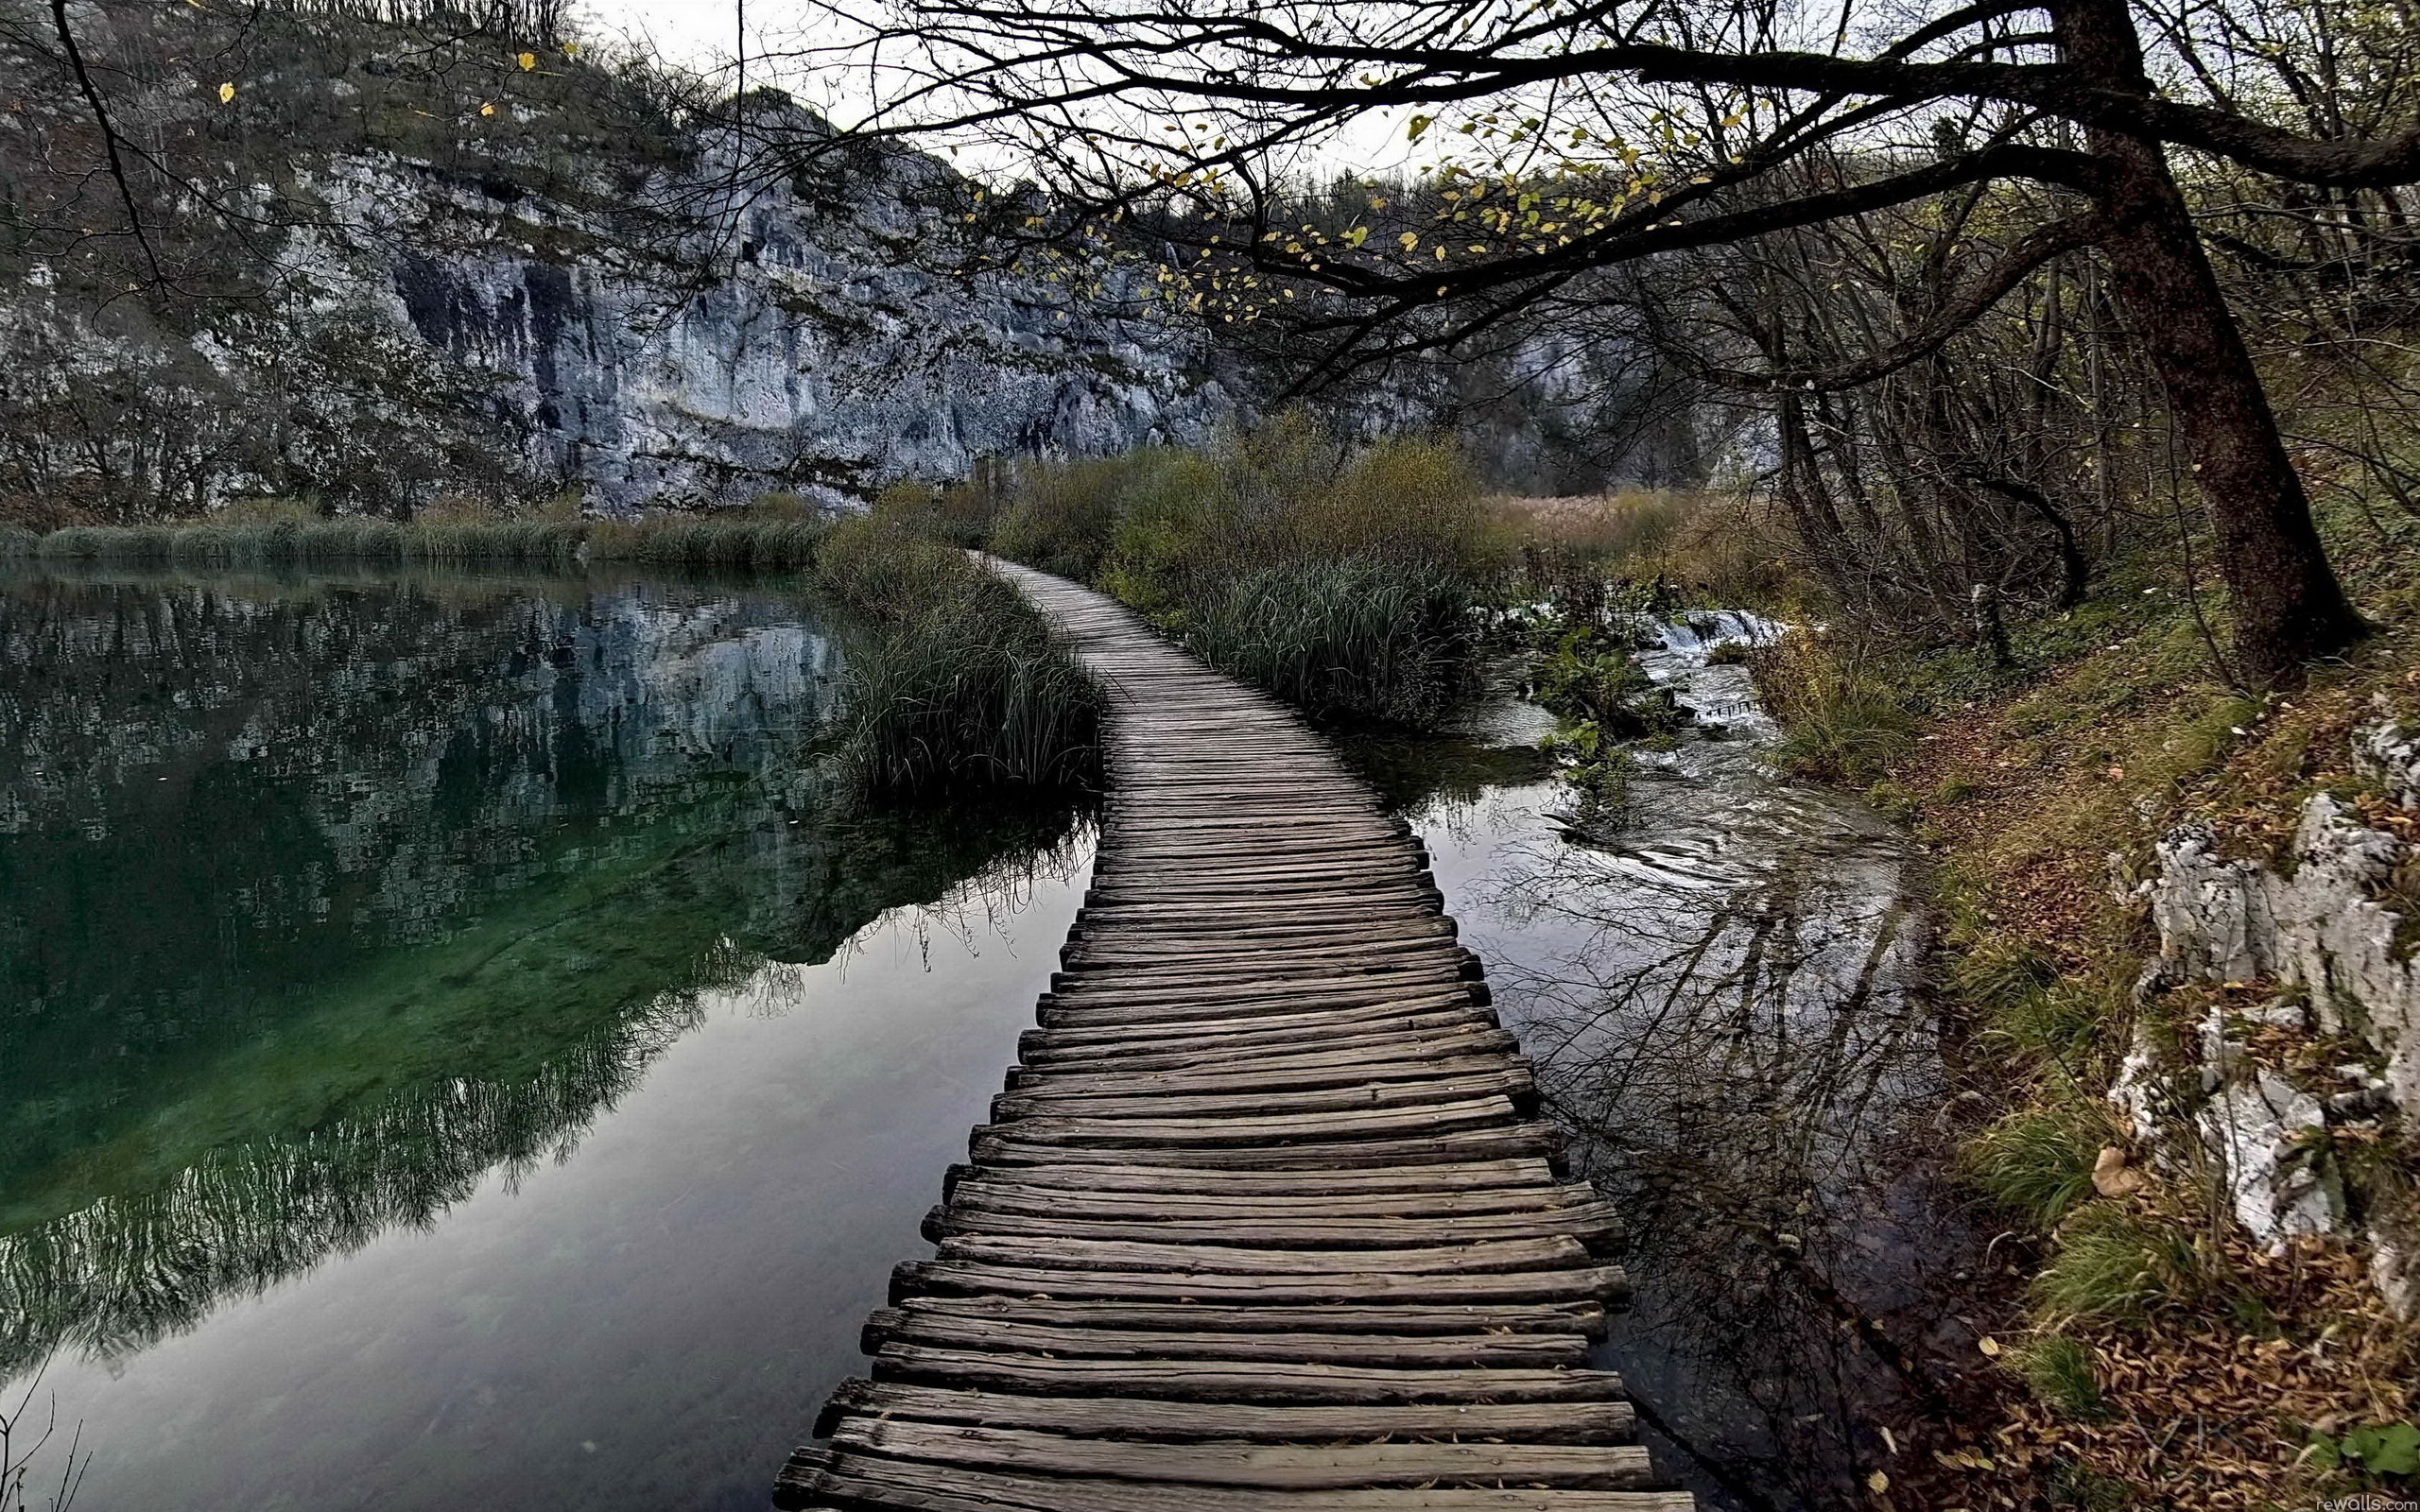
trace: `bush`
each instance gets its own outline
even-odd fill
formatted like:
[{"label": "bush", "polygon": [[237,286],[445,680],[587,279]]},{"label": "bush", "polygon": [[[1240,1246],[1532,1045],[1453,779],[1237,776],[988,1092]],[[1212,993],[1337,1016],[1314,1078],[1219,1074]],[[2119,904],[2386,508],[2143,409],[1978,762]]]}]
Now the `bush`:
[{"label": "bush", "polygon": [[1254,432],[1226,436],[1200,448],[1150,447],[1109,458],[1020,464],[1008,474],[1008,499],[991,545],[1002,556],[1101,586],[1223,669],[1312,710],[1417,724],[1434,719],[1466,684],[1477,646],[1472,608],[1497,554],[1496,537],[1465,463],[1451,446],[1432,440],[1392,440],[1355,454],[1296,412]]},{"label": "bush", "polygon": [[1879,653],[1858,643],[1806,629],[1794,629],[1750,653],[1748,665],[1761,701],[1785,732],[1775,756],[1786,771],[1858,787],[1878,780],[1889,766],[1914,753],[1917,721],[1899,696],[1899,682]]},{"label": "bush", "polygon": [[1099,764],[1099,692],[1051,635],[1046,624],[1011,585],[974,565],[962,553],[872,519],[836,526],[825,542],[817,580],[859,621],[846,637],[842,706],[836,721],[838,757],[853,784],[869,792],[919,793],[972,786],[1061,788],[1094,784]]}]

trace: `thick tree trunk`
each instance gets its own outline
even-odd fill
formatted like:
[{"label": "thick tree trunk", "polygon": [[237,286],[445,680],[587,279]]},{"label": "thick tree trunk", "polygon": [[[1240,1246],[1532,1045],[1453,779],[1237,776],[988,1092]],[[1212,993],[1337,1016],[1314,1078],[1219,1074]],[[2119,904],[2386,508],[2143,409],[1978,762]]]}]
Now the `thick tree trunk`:
[{"label": "thick tree trunk", "polygon": [[[2099,196],[2110,228],[2101,241],[2119,309],[2158,372],[2209,515],[2219,566],[2232,598],[2238,675],[2260,686],[2292,681],[2309,661],[2345,649],[2364,631],[2325,558],[2301,479],[2288,456],[2267,395],[2158,143],[2098,128],[2088,133],[2087,147],[2109,175]],[[2135,93],[2148,93],[2139,44],[2123,0],[2061,0],[2052,12],[2066,59],[2091,83]]]}]

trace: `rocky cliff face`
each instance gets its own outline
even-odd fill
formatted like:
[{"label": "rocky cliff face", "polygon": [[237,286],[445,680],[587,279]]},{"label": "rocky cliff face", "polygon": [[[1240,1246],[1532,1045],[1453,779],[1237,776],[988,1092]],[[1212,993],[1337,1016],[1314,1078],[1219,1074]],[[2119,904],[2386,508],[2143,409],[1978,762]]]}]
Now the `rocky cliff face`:
[{"label": "rocky cliff face", "polygon": [[679,203],[681,222],[652,243],[633,248],[620,224],[562,199],[493,199],[494,185],[454,183],[367,158],[336,163],[324,191],[389,256],[331,249],[320,261],[338,303],[373,312],[389,340],[419,346],[478,381],[481,408],[527,474],[583,487],[597,507],[725,506],[775,490],[838,505],[892,480],[964,478],[980,457],[1039,451],[1098,453],[1197,437],[1237,405],[1199,340],[1020,278],[956,280],[918,266],[951,232],[946,169],[901,151],[856,154],[844,168],[755,191],[711,187],[735,174],[735,147],[718,137],[702,143],[696,165],[644,191],[659,203]]},{"label": "rocky cliff face", "polygon": [[[2161,947],[2142,984],[2145,997],[2184,983],[2258,984],[2278,989],[2253,1002],[2216,1001],[2185,1042],[2166,1047],[2146,1037],[2131,1058],[2116,1095],[2141,1135],[2198,1148],[2171,1149],[2171,1158],[2200,1155],[2222,1176],[2237,1219],[2260,1239],[2320,1231],[2364,1232],[2376,1241],[2374,1278],[2401,1313],[2420,1312],[2420,1216],[2397,1183],[2374,1181],[2365,1151],[2390,1151],[2411,1138],[2411,1111],[2420,1108],[2420,972],[2409,938],[2411,908],[2390,892],[2414,852],[2404,835],[2366,823],[2341,799],[2322,792],[2307,800],[2286,866],[2226,858],[2206,828],[2180,828],[2157,845],[2155,872],[2129,891],[2147,903]],[[2355,734],[2356,766],[2407,812],[2420,805],[2420,733],[2383,720]],[[2299,1054],[2278,1052],[2279,1044],[2309,1047]]]},{"label": "rocky cliff face", "polygon": [[[829,138],[811,113],[763,91],[710,126],[644,73],[516,52],[502,38],[412,33],[270,7],[243,24],[208,10],[95,1],[74,13],[89,51],[112,65],[118,126],[162,145],[130,180],[152,233],[132,237],[77,88],[49,53],[9,39],[41,34],[42,18],[0,31],[0,85],[22,108],[0,115],[0,513],[34,524],[179,513],[241,495],[307,495],[343,507],[400,511],[453,495],[526,500],[576,492],[590,508],[714,507],[783,492],[827,504],[862,500],[892,479],[963,479],[981,458],[1038,452],[1097,454],[1199,436],[1268,402],[1279,387],[1265,364],[1130,299],[1114,273],[1084,294],[1019,274],[946,274],[972,185],[930,155],[861,145],[786,174],[761,172],[750,144]],[[1700,464],[1690,418],[1650,408],[1625,342],[1537,331],[1466,362],[1356,383],[1336,407],[1364,432],[1450,425],[1472,438],[1483,471],[1520,491],[1574,491],[1612,480],[1692,481]],[[210,77],[241,77],[225,100]]]}]

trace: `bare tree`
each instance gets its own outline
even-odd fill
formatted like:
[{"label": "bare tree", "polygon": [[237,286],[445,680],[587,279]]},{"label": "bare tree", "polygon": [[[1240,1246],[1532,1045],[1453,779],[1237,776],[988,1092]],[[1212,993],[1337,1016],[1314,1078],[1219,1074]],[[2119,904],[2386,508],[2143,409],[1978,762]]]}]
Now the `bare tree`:
[{"label": "bare tree", "polygon": [[[1751,376],[1768,390],[1822,393],[1910,368],[2051,261],[2093,248],[2131,336],[2164,387],[2233,597],[2238,652],[2249,677],[2275,682],[2356,640],[2362,627],[2335,577],[2254,360],[2177,180],[2172,153],[2331,194],[2420,181],[2420,115],[2309,118],[2286,121],[2224,85],[2256,43],[2200,10],[2123,0],[1985,0],[1922,12],[1853,0],[1824,20],[1763,0],[1235,0],[1132,6],[1101,0],[904,0],[870,27],[827,0],[821,25],[864,27],[844,52],[875,84],[871,132],[943,131],[1015,149],[1052,196],[993,201],[1030,241],[1105,248],[1138,225],[1165,247],[1162,277],[1191,308],[1284,321],[1330,371],[1374,355],[1443,348],[1563,293],[1605,267],[1856,218],[1990,186],[2037,217],[2001,254],[1854,356],[1815,369],[1779,358]],[[1474,156],[1427,164],[1425,224],[1377,198],[1351,228],[1304,218],[1287,176],[1315,148],[1389,111],[1411,111],[1405,136],[1461,130]],[[2409,78],[2409,46],[2374,60],[2378,77]],[[825,44],[797,56],[830,64],[843,51]]]}]

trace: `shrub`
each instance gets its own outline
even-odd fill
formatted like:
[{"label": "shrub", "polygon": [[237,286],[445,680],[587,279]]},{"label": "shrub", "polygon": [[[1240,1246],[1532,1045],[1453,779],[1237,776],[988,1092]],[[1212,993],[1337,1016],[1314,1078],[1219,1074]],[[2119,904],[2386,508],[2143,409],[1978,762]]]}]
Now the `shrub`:
[{"label": "shrub", "polygon": [[1862,787],[1882,776],[1887,767],[1913,753],[1916,743],[1916,719],[1898,696],[1898,684],[1879,653],[1860,644],[1809,630],[1794,629],[1750,653],[1749,669],[1764,706],[1785,731],[1775,760],[1794,774]]}]

